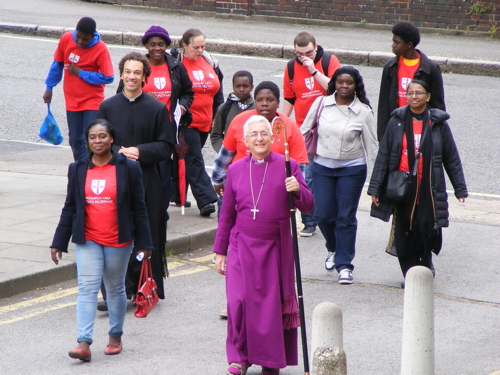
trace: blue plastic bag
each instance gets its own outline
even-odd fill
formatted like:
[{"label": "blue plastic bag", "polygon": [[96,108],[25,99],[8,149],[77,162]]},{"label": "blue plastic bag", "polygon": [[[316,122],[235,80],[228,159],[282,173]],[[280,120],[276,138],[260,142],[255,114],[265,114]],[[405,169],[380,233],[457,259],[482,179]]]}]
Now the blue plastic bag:
[{"label": "blue plastic bag", "polygon": [[50,110],[50,104],[47,104],[48,109],[48,113],[43,122],[40,128],[39,137],[48,142],[54,145],[60,145],[63,141],[63,137],[57,123],[54,118]]}]

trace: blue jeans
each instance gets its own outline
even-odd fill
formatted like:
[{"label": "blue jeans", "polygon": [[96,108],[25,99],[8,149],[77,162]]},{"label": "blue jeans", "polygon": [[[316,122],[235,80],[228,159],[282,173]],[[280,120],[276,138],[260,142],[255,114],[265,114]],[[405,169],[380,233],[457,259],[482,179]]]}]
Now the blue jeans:
[{"label": "blue jeans", "polygon": [[320,229],[326,241],[326,247],[329,252],[335,252],[335,268],[339,271],[345,268],[353,270],[352,260],[354,259],[357,227],[357,221],[356,214],[360,197],[367,173],[367,166],[363,165],[343,168],[328,168],[316,163],[313,172],[313,180],[315,195],[316,218]]},{"label": "blue jeans", "polygon": [[[309,164],[301,164],[299,165],[305,180],[311,192],[314,196],[313,177],[314,157],[309,157]],[[315,227],[318,225],[315,215],[315,207],[312,212],[306,213],[301,213],[301,220],[304,226]]]},{"label": "blue jeans", "polygon": [[106,288],[110,323],[109,337],[121,337],[123,333],[123,327],[126,310],[125,276],[133,244],[122,247],[110,247],[101,245],[93,241],[87,241],[86,244],[76,244],[76,259],[78,279],[77,316],[78,342],[87,342],[92,345],[92,337],[97,305],[97,296],[102,279]]},{"label": "blue jeans", "polygon": [[67,120],[69,132],[69,141],[73,154],[75,162],[79,158],[87,153],[87,149],[85,137],[85,130],[88,124],[97,118],[98,110],[86,110],[84,111],[67,111]]}]

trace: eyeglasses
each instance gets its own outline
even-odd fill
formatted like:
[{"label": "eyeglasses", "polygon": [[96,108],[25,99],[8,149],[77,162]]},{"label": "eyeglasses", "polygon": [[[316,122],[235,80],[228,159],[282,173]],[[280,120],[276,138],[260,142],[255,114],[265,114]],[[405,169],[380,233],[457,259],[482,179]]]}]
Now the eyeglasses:
[{"label": "eyeglasses", "polygon": [[266,138],[270,136],[271,135],[267,132],[264,131],[260,132],[253,132],[246,136],[254,139],[258,138],[259,134],[262,138]]},{"label": "eyeglasses", "polygon": [[408,92],[407,91],[406,96],[411,97],[415,96],[420,97],[427,94],[428,93],[417,91],[415,92]]},{"label": "eyeglasses", "polygon": [[295,51],[295,54],[299,57],[304,57],[304,56],[308,57],[312,57],[314,55],[315,51],[316,50],[312,50],[308,51],[304,53],[299,52]]}]

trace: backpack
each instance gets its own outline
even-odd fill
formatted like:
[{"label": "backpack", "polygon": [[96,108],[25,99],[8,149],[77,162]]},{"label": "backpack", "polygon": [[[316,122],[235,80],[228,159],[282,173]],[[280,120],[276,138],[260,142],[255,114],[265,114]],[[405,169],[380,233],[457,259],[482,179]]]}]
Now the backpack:
[{"label": "backpack", "polygon": [[[332,56],[330,53],[324,51],[321,63],[322,67],[324,73],[329,77],[328,72],[329,63]],[[292,84],[294,76],[294,66],[295,58],[290,60],[289,60],[287,64],[287,68],[288,72],[290,86]]]}]

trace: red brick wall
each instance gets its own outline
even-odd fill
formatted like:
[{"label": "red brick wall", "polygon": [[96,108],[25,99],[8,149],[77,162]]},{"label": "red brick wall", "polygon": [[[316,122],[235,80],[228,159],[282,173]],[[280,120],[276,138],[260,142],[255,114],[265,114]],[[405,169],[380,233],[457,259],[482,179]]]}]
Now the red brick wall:
[{"label": "red brick wall", "polygon": [[115,0],[112,2],[120,4],[155,6],[170,9],[188,11],[206,11],[218,14],[226,14],[250,16],[286,17],[293,19],[302,19],[375,24],[393,24],[398,21],[409,21],[420,27],[467,30],[490,31],[490,21],[497,22],[500,29],[500,0],[480,0],[481,5],[488,9],[481,15],[474,15],[468,14],[472,5],[479,1],[453,0],[399,0],[394,1],[386,0]]}]

